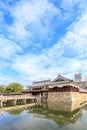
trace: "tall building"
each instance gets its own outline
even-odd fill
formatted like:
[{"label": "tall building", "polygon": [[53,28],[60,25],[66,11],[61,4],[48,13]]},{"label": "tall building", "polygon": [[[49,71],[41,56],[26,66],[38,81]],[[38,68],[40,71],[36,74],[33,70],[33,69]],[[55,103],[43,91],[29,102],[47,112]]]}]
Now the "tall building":
[{"label": "tall building", "polygon": [[81,82],[82,80],[82,74],[80,73],[76,74],[75,75],[75,81],[77,82]]}]

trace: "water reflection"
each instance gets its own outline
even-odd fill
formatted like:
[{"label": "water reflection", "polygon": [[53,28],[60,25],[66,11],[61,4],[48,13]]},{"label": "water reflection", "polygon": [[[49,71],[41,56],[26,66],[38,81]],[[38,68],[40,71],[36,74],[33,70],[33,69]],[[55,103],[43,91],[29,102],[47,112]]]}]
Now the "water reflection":
[{"label": "water reflection", "polygon": [[13,108],[14,107],[9,107],[9,108],[8,110],[6,106],[6,112],[4,107],[3,110],[4,108],[3,115],[1,112],[0,119],[0,130],[45,130],[43,129],[52,130],[58,130],[58,126],[55,122],[51,121],[48,119],[40,117],[35,117],[35,114],[34,116],[31,112],[30,114],[30,109],[34,109],[32,108],[27,104],[27,107],[24,107],[24,110],[23,107],[19,106],[21,107],[17,106]]},{"label": "water reflection", "polygon": [[[0,130],[45,130],[43,129],[52,130],[66,130],[64,129],[71,130],[87,130],[87,106],[86,104],[81,107],[80,107],[78,103],[77,103],[76,105],[69,102],[66,103],[62,102],[56,104],[52,102],[42,104],[32,105],[32,107],[29,106],[30,104],[23,105],[19,106],[7,107],[3,108],[3,115],[1,112],[0,119]],[[78,108],[77,105],[77,104],[78,104]]]},{"label": "water reflection", "polygon": [[63,125],[71,123],[75,123],[77,119],[81,118],[82,116],[82,112],[80,108],[77,109],[71,112],[70,109],[71,111],[71,107],[69,107],[74,105],[70,103],[71,104],[67,103],[61,102],[57,104],[56,105],[51,102],[50,103],[46,104],[48,103],[38,105],[32,108],[31,111],[33,113],[41,115],[39,116],[43,115],[46,116],[44,117],[52,120],[56,122],[59,126],[63,126]]},{"label": "water reflection", "polygon": [[24,109],[23,108],[21,109],[14,109],[9,111],[8,113],[12,115],[18,115],[22,113]]}]

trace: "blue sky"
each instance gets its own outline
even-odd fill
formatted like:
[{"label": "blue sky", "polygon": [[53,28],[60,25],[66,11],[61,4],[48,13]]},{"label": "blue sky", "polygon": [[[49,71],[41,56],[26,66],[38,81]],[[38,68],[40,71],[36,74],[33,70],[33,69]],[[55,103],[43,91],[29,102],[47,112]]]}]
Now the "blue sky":
[{"label": "blue sky", "polygon": [[48,79],[52,79],[56,77],[59,73],[62,75],[72,79],[74,78],[74,74],[77,73],[81,72],[85,78],[86,75],[87,77],[87,9],[86,4],[87,6],[87,0],[0,0],[0,84],[6,84],[14,82],[18,82],[24,85],[25,86],[30,84],[34,81]]}]

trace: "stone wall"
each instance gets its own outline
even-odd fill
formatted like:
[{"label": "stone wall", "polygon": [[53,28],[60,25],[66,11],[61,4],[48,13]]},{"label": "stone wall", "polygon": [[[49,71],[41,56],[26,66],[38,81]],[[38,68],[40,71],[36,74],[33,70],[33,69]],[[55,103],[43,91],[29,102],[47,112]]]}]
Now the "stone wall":
[{"label": "stone wall", "polygon": [[47,103],[50,110],[64,111],[70,111],[70,112],[75,110],[79,108],[80,105],[79,102],[70,102],[72,101],[64,102],[65,101],[61,102],[63,101],[59,102],[53,101],[48,101],[48,103]]},{"label": "stone wall", "polygon": [[50,92],[48,93],[48,97],[47,101],[55,101],[59,102],[64,101],[72,101],[71,92]]},{"label": "stone wall", "polygon": [[[87,101],[87,92],[81,91],[78,90],[80,89],[72,88],[60,88],[62,89],[58,89],[55,91],[54,89],[52,90],[53,89],[49,90],[48,95],[48,99],[47,100],[48,102],[52,101],[61,102],[61,101],[66,102],[79,102],[77,103],[81,104]],[[65,91],[63,90],[66,89]]]},{"label": "stone wall", "polygon": [[73,92],[71,93],[72,97],[72,101],[77,101],[81,104],[85,102],[87,102],[87,92],[82,92],[78,91],[80,92]]}]

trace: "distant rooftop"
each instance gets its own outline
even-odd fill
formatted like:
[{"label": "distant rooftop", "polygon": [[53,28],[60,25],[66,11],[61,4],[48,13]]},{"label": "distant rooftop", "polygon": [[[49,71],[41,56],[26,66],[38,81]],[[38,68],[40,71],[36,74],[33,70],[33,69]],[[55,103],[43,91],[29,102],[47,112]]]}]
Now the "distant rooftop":
[{"label": "distant rooftop", "polygon": [[42,83],[50,82],[50,78],[49,80],[45,80],[33,82],[33,84]]},{"label": "distant rooftop", "polygon": [[66,81],[64,82],[69,81],[74,81],[72,80],[62,76],[60,74],[51,82],[55,82]]}]

